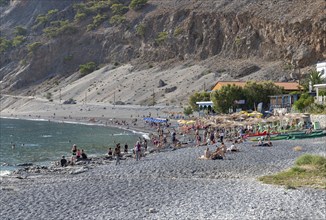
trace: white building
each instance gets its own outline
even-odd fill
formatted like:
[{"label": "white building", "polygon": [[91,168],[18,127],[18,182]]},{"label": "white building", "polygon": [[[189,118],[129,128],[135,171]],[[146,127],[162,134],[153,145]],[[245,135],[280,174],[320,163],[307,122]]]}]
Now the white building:
[{"label": "white building", "polygon": [[316,68],[317,71],[323,74],[322,75],[321,77],[325,79],[326,77],[326,62],[320,62],[322,63],[317,63]]}]

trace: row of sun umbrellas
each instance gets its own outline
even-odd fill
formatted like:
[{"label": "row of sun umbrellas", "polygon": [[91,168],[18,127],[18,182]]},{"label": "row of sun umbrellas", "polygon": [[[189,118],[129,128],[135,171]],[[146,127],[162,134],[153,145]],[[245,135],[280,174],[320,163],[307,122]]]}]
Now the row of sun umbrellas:
[{"label": "row of sun umbrellas", "polygon": [[263,118],[261,113],[257,112],[252,113],[240,112],[239,113],[211,116],[200,118],[196,120],[180,120],[177,122],[181,125],[190,125],[197,124],[201,125],[205,127],[209,126],[213,127],[230,128],[248,126],[267,124],[278,126],[282,127],[281,126],[290,122],[295,121],[296,123],[299,121],[303,121],[307,116],[303,114],[294,114],[296,113],[282,115],[278,116],[272,116],[265,118]]}]

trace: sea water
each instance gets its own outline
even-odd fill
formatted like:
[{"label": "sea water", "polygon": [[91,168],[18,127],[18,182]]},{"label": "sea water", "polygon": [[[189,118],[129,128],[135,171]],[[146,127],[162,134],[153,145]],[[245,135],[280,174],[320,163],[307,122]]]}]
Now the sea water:
[{"label": "sea water", "polygon": [[32,163],[36,165],[48,165],[54,161],[59,161],[63,155],[69,158],[71,155],[72,144],[76,144],[78,149],[83,149],[88,156],[94,156],[103,155],[107,153],[109,146],[113,149],[116,143],[120,143],[123,147],[127,142],[130,150],[140,135],[134,132],[111,127],[68,123],[58,122],[52,122],[40,120],[36,121],[30,120],[10,119],[0,118],[0,175],[4,175],[17,168],[17,164]]}]

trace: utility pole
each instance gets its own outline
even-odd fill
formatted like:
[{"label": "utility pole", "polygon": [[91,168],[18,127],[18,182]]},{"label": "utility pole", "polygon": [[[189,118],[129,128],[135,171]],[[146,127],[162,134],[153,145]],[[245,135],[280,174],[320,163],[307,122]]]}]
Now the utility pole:
[{"label": "utility pole", "polygon": [[153,102],[152,104],[154,107],[155,103],[155,96],[154,89],[153,87],[153,92],[152,97],[153,95],[153,101],[152,99]]},{"label": "utility pole", "polygon": [[61,99],[62,101],[61,94],[61,89],[60,87],[59,94],[59,101],[60,99],[59,104],[61,104]]},{"label": "utility pole", "polygon": [[115,91],[114,94],[114,109],[115,107],[115,102],[116,104],[115,99]]}]

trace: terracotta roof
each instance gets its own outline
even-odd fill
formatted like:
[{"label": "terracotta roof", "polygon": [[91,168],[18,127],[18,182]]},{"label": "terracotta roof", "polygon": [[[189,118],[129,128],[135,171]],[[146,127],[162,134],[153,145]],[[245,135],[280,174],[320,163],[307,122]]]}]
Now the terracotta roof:
[{"label": "terracotta roof", "polygon": [[[243,81],[219,81],[221,82],[217,82],[212,90],[214,91],[217,90],[221,89],[222,86],[230,85],[234,85],[242,87],[244,87],[247,82]],[[279,86],[284,88],[284,90],[289,91],[299,91],[299,83],[295,82],[274,82],[275,85]]]}]

